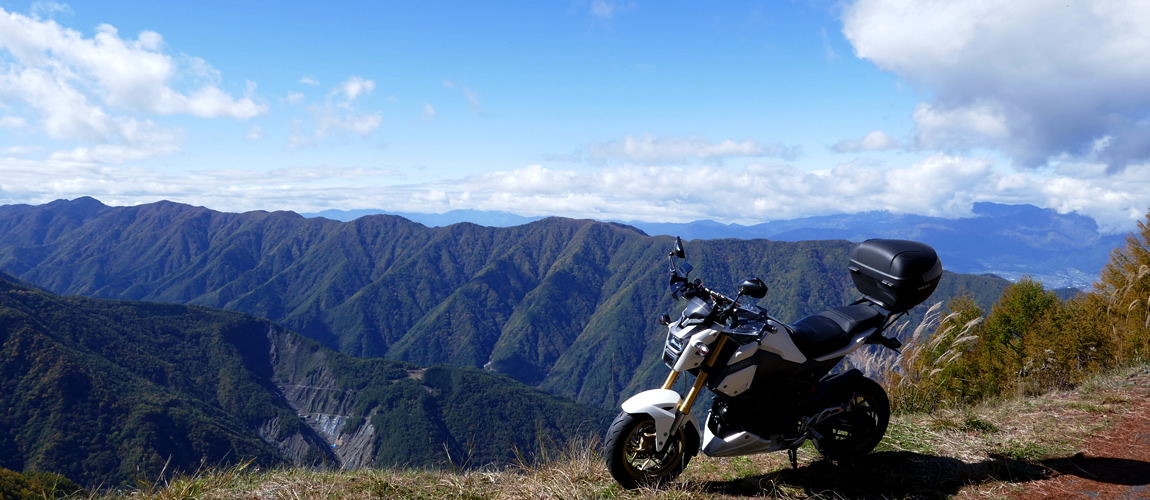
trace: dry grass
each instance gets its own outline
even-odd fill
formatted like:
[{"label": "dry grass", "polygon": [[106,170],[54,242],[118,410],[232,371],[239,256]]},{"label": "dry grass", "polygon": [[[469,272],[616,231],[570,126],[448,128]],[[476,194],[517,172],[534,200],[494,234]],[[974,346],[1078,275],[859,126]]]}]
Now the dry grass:
[{"label": "dry grass", "polygon": [[799,451],[799,468],[791,469],[784,452],[735,458],[695,457],[681,479],[664,489],[625,491],[617,486],[606,471],[597,440],[574,441],[536,464],[451,471],[396,469],[365,469],[342,471],[324,471],[300,468],[264,470],[248,465],[214,468],[155,484],[144,482],[135,490],[98,492],[89,499],[348,499],[371,498],[433,499],[448,498],[471,499],[725,499],[755,497],[791,499],[885,498],[999,498],[1012,493],[1021,484],[1045,477],[1049,471],[1042,463],[1072,456],[1081,450],[1083,440],[1118,421],[1137,398],[1133,384],[1147,384],[1150,378],[1148,366],[1139,364],[1089,380],[1076,391],[1053,392],[1036,397],[1019,397],[927,413],[905,413],[894,416],[885,439],[877,450],[859,463],[830,464],[807,445]]}]

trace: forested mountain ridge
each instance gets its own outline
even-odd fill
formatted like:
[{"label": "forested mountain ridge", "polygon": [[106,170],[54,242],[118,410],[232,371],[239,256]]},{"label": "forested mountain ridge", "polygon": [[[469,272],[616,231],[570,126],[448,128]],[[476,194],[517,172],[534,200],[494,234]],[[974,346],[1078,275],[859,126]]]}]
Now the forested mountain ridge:
[{"label": "forested mountain ridge", "polygon": [[[954,272],[976,274],[992,273],[1014,280],[1026,274],[1053,288],[1068,287],[1087,288],[1096,280],[1111,251],[1122,243],[1124,235],[1104,233],[1092,218],[1073,212],[1064,214],[1030,205],[1010,205],[987,202],[975,202],[968,217],[952,218],[874,211],[773,221],[753,225],[725,224],[709,220],[700,220],[688,223],[624,222],[651,235],[676,235],[686,239],[768,239],[780,241],[796,241],[840,239],[857,242],[872,238],[909,239],[926,243],[938,248],[943,259]],[[378,210],[327,210],[316,214],[302,214],[348,221],[367,215],[389,213],[430,226],[444,226],[465,221],[494,226],[505,226],[525,224],[539,219],[498,212],[455,210],[442,214],[401,213]]]},{"label": "forested mountain ridge", "polygon": [[0,468],[53,471],[86,485],[126,483],[134,479],[155,480],[162,472],[191,471],[200,466],[252,460],[261,465],[293,464],[356,467],[366,465],[444,465],[450,457],[469,457],[471,465],[513,462],[516,451],[601,431],[610,419],[610,413],[557,398],[506,377],[471,369],[441,365],[428,368],[380,359],[361,359],[337,353],[270,322],[240,313],[193,306],[56,296],[0,272],[0,409]]},{"label": "forested mountain ridge", "polygon": [[[654,319],[677,306],[666,295],[665,260],[672,238],[648,236],[630,226],[554,217],[515,227],[495,228],[464,224],[432,229],[394,216],[367,216],[348,222],[304,218],[291,212],[222,213],[166,201],[133,207],[108,207],[90,198],[41,205],[0,207],[0,268],[56,293],[203,305],[247,312],[277,322],[343,352],[361,356],[380,356],[427,365],[440,362],[491,369],[594,406],[614,407],[620,398],[651,386],[664,376],[658,354],[665,331]],[[775,316],[791,321],[825,307],[842,305],[858,297],[846,272],[849,241],[776,242],[763,240],[712,240],[687,242],[696,277],[722,291],[746,276],[761,276],[773,290],[762,302]],[[947,274],[933,300],[942,300],[964,288],[989,307],[1007,283],[997,278]]]}]

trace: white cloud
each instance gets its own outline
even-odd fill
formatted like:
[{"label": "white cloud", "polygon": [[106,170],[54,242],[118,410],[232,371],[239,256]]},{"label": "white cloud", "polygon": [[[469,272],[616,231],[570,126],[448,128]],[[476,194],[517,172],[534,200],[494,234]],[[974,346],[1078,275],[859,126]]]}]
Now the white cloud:
[{"label": "white cloud", "polygon": [[903,146],[901,142],[881,131],[877,130],[869,133],[860,140],[845,140],[835,144],[832,148],[835,152],[842,153],[855,153],[865,151],[881,151],[901,148]]},{"label": "white cloud", "polygon": [[41,0],[35,0],[30,6],[30,11],[34,17],[52,19],[56,14],[73,15],[73,10],[66,4],[51,1]]},{"label": "white cloud", "polygon": [[305,76],[299,80],[299,83],[306,85],[313,86],[318,86],[320,85],[319,81],[311,77]]},{"label": "white cloud", "polygon": [[1150,157],[1150,61],[1150,3],[1139,0],[1074,0],[1052,4],[1044,0],[1020,0],[1012,2],[861,0],[843,9],[844,33],[854,46],[855,54],[899,75],[932,97],[915,109],[916,145],[928,148],[994,147],[1011,156],[1018,165],[1039,166],[1056,156],[1091,161],[1096,140],[1110,136],[1111,146],[1096,155],[1114,171]]},{"label": "white cloud", "polygon": [[792,160],[798,156],[798,147],[788,147],[775,144],[764,146],[753,140],[736,141],[728,139],[717,142],[712,142],[700,136],[678,137],[654,137],[647,135],[636,137],[628,135],[621,140],[593,143],[587,148],[592,161],[618,160],[646,164],[681,164],[696,160],[720,160],[733,157],[777,157]]},{"label": "white cloud", "polygon": [[319,122],[316,128],[315,137],[321,140],[329,136],[332,131],[345,131],[354,133],[365,137],[381,125],[382,119],[381,112],[367,114],[351,113],[342,115],[332,114],[325,114],[319,118]]},{"label": "white cloud", "polygon": [[429,122],[434,121],[437,115],[436,109],[429,103],[425,103],[424,106],[422,116],[424,121],[428,121]]},{"label": "white cloud", "polygon": [[134,204],[168,199],[230,211],[286,209],[305,212],[334,208],[376,208],[388,210],[441,213],[453,209],[499,210],[528,215],[555,215],[586,218],[683,222],[705,219],[748,224],[810,216],[877,210],[951,217],[970,216],[974,202],[1026,203],[1094,217],[1106,231],[1128,231],[1146,214],[1146,200],[1150,198],[1150,163],[1135,164],[1120,173],[1108,174],[1102,163],[1066,163],[1054,170],[1027,170],[1005,173],[985,159],[937,154],[905,167],[887,168],[859,162],[846,163],[827,170],[807,171],[790,166],[760,163],[734,168],[706,165],[674,166],[630,166],[572,170],[550,169],[540,165],[420,184],[403,184],[397,169],[373,167],[290,167],[261,172],[242,170],[203,171],[177,177],[158,170],[129,168],[108,163],[130,155],[126,152],[88,150],[54,154],[44,162],[0,157],[0,203],[37,203],[89,195],[111,204]]},{"label": "white cloud", "polygon": [[158,145],[154,147],[138,147],[115,144],[103,144],[91,147],[79,147],[71,150],[54,152],[49,156],[49,160],[54,160],[84,163],[119,164],[132,160],[142,160],[156,156],[172,154],[179,151],[179,148],[173,145]]},{"label": "white cloud", "polygon": [[0,149],[0,154],[6,155],[19,156],[26,155],[43,150],[43,147],[39,146],[11,146]]},{"label": "white cloud", "polygon": [[19,126],[61,142],[63,149],[50,153],[49,159],[60,162],[115,164],[179,152],[182,131],[157,124],[144,116],[182,114],[205,118],[231,118],[244,120],[266,112],[267,106],[254,98],[256,83],[246,82],[245,96],[237,98],[219,89],[221,74],[201,58],[184,55],[174,58],[163,52],[164,45],[162,35],[146,30],[133,39],[122,38],[116,28],[106,24],[97,26],[95,35],[87,38],[79,32],[40,18],[41,14],[68,13],[58,3],[42,2],[32,10],[41,9],[32,17],[0,10],[0,55],[4,55],[7,63],[0,71],[0,100],[22,116],[0,118],[4,126]]},{"label": "white cloud", "polygon": [[0,118],[0,128],[20,128],[26,126],[26,120],[20,117],[12,116],[4,116]]},{"label": "white cloud", "polygon": [[263,138],[266,134],[263,128],[258,125],[252,125],[249,131],[245,136],[248,140],[258,140]]},{"label": "white cloud", "polygon": [[[0,10],[0,47],[8,51],[15,59],[3,76],[0,90],[48,115],[47,119],[59,119],[57,107],[43,105],[43,92],[33,92],[17,83],[30,78],[52,80],[56,93],[80,93],[98,100],[109,106],[133,112],[163,114],[189,114],[207,118],[224,117],[247,119],[267,111],[265,106],[257,103],[250,97],[235,99],[213,85],[204,85],[186,94],[176,90],[170,85],[175,81],[177,66],[171,57],[157,51],[162,40],[160,34],[145,31],[135,40],[121,39],[116,28],[106,24],[99,25],[95,36],[87,38],[77,31],[65,28],[53,22]],[[192,68],[194,72],[204,73],[205,68]]]},{"label": "white cloud", "polygon": [[313,146],[336,132],[352,133],[365,138],[382,125],[382,112],[368,112],[360,109],[358,101],[360,97],[370,94],[375,88],[375,82],[358,76],[352,76],[329,91],[326,101],[321,105],[309,106],[313,119],[313,130],[309,133],[304,132],[304,122],[293,122],[293,131],[289,136],[287,146],[290,150]]},{"label": "white cloud", "polygon": [[834,61],[838,59],[838,55],[831,44],[825,28],[820,28],[819,32],[823,47],[824,52],[828,61]]},{"label": "white cloud", "polygon": [[474,113],[478,114],[482,114],[483,110],[479,94],[468,88],[463,88],[464,96],[468,104]]},{"label": "white cloud", "polygon": [[616,8],[614,4],[606,0],[593,0],[590,7],[591,13],[597,17],[608,19],[612,18]]},{"label": "white cloud", "polygon": [[590,11],[593,16],[606,20],[610,20],[619,14],[636,6],[633,2],[623,2],[612,0],[592,0],[590,6]]},{"label": "white cloud", "polygon": [[352,101],[358,98],[361,94],[366,95],[371,94],[375,87],[375,82],[371,80],[367,80],[358,76],[353,76],[343,82],[332,91],[332,95],[338,95],[342,94],[348,101]]},{"label": "white cloud", "polygon": [[140,121],[128,118],[116,117],[108,119],[111,134],[106,138],[109,142],[89,147],[83,146],[67,150],[55,151],[49,155],[49,159],[86,163],[120,164],[132,160],[139,160],[180,152],[181,131],[162,127],[150,121]]},{"label": "white cloud", "polygon": [[305,98],[305,94],[297,92],[290,92],[290,90],[287,94],[286,100],[289,105],[294,105],[300,102]]},{"label": "white cloud", "polygon": [[460,88],[465,100],[473,112],[478,115],[483,115],[483,107],[481,102],[479,93],[467,87],[460,87],[459,84],[452,80],[448,79],[444,79],[442,82],[443,87],[451,89]]}]

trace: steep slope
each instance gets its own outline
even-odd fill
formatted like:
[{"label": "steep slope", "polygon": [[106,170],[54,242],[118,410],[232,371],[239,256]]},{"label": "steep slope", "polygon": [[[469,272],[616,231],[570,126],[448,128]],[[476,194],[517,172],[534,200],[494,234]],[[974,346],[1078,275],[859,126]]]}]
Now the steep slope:
[{"label": "steep slope", "polygon": [[[521,226],[494,228],[463,224],[431,229],[394,216],[367,216],[348,222],[304,218],[290,212],[229,214],[167,202],[131,207],[106,207],[89,198],[34,207],[18,206],[0,208],[0,267],[55,292],[109,298],[196,304],[241,311],[271,319],[341,352],[428,364],[441,362],[495,370],[562,395],[607,408],[661,377],[658,350],[665,332],[654,319],[675,307],[665,290],[665,260],[672,238],[648,236],[630,226],[553,217]],[[841,305],[857,297],[846,270],[849,241],[787,242],[759,240],[696,240],[687,244],[699,278],[721,290],[748,276],[761,276],[773,290],[762,303],[781,319],[794,320],[828,306]],[[962,277],[963,285],[992,302],[1007,282],[991,277]],[[957,276],[947,274],[935,300],[944,300],[959,289],[947,284]]]},{"label": "steep slope", "polygon": [[340,354],[267,321],[239,313],[189,306],[55,296],[0,273],[0,408],[0,468],[54,471],[85,484],[120,484],[139,477],[154,480],[162,471],[193,470],[203,463],[228,463],[251,459],[262,465],[305,464],[351,467],[370,465],[443,465],[451,457],[470,457],[470,465],[512,462],[515,449],[531,449],[541,442],[561,442],[601,430],[609,422],[610,413],[557,398],[503,376],[445,365],[428,368],[378,359],[359,359]]},{"label": "steep slope", "polygon": [[[107,481],[121,483],[139,474],[157,474],[169,460],[174,468],[188,469],[201,463],[253,459],[262,464],[323,462],[332,458],[319,438],[279,399],[267,380],[247,367],[245,342],[254,336],[263,337],[270,324],[242,315],[181,306],[59,297],[16,282],[9,275],[0,275],[0,407],[8,408],[0,424],[0,463],[5,468],[54,471],[85,484]],[[281,423],[276,432],[259,432],[266,422],[277,420]]]}]

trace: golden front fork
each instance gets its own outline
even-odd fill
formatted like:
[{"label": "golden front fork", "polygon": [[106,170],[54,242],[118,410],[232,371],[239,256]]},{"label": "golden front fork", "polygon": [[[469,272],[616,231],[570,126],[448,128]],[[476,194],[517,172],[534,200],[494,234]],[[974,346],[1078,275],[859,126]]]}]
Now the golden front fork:
[{"label": "golden front fork", "polygon": [[[707,376],[707,370],[700,370],[695,382],[685,398],[681,403],[679,407],[679,411],[684,414],[689,413],[694,402],[699,394]],[[721,333],[718,341],[715,345],[713,350],[704,363],[705,367],[709,368],[713,366],[717,360],[728,336]],[[662,388],[666,390],[670,390],[679,375],[679,372],[672,370]]]}]

